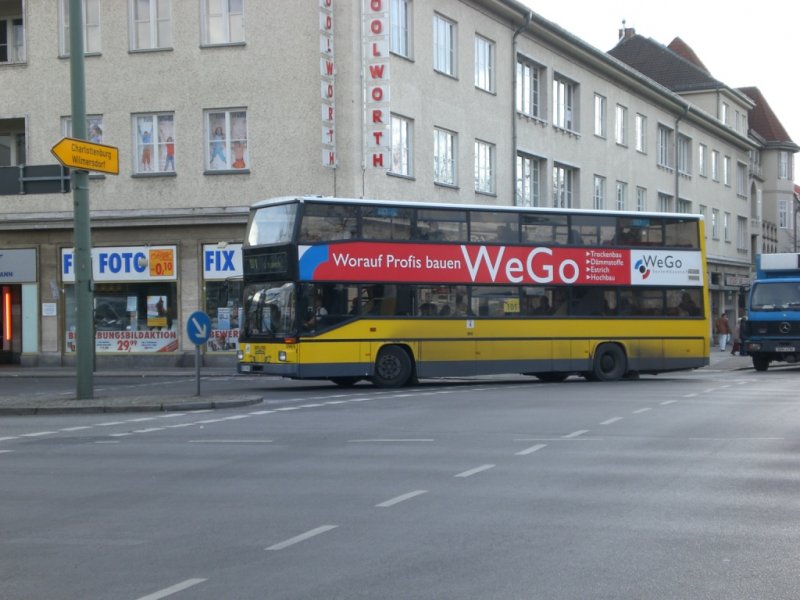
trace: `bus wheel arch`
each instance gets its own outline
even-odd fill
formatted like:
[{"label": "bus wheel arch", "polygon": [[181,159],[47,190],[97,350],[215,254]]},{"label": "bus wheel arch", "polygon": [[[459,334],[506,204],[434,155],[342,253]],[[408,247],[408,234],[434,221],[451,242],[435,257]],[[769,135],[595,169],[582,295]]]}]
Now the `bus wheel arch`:
[{"label": "bus wheel arch", "polygon": [[408,383],[415,371],[410,349],[406,346],[402,345],[389,344],[384,346],[379,350],[375,362],[373,375],[371,379],[374,385],[381,387],[402,387]]},{"label": "bus wheel arch", "polygon": [[624,377],[628,369],[628,365],[627,356],[622,346],[618,343],[606,342],[598,345],[595,350],[594,355],[592,374],[592,379],[599,381],[616,381]]}]

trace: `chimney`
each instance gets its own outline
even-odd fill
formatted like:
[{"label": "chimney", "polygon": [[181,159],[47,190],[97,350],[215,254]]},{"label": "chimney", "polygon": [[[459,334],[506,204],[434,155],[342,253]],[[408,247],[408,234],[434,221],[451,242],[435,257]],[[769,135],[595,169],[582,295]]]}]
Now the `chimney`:
[{"label": "chimney", "polygon": [[623,18],[622,24],[622,28],[618,30],[619,41],[628,40],[634,37],[636,34],[635,28],[629,28],[625,27],[626,22]]}]

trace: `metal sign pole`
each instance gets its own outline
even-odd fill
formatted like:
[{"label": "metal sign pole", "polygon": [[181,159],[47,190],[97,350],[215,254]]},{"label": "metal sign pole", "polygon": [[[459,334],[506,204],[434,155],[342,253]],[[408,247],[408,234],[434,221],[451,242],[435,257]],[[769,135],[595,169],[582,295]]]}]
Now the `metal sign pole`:
[{"label": "metal sign pole", "polygon": [[201,396],[200,379],[200,366],[201,356],[200,345],[195,345],[195,367],[196,387],[196,391],[195,396]]}]

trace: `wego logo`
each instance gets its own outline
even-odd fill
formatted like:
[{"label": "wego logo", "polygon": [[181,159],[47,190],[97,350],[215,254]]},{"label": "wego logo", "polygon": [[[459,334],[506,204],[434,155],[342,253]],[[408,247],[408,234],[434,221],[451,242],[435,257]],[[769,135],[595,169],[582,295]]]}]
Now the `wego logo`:
[{"label": "wego logo", "polygon": [[552,260],[553,251],[548,248],[535,248],[529,252],[524,261],[520,258],[513,257],[504,260],[505,246],[500,247],[494,260],[485,246],[480,246],[474,259],[470,256],[469,249],[462,244],[461,249],[470,277],[473,282],[479,279],[480,272],[485,269],[489,276],[491,281],[495,283],[499,271],[505,276],[505,280],[511,283],[520,283],[524,281],[526,274],[534,283],[550,283],[554,281],[554,274],[557,273],[561,282],[570,284],[575,282],[580,274],[578,265],[573,259],[564,259],[558,262]]},{"label": "wego logo", "polygon": [[635,269],[642,275],[642,279],[645,280],[650,276],[651,272],[645,263],[645,260],[639,259],[635,265]]}]

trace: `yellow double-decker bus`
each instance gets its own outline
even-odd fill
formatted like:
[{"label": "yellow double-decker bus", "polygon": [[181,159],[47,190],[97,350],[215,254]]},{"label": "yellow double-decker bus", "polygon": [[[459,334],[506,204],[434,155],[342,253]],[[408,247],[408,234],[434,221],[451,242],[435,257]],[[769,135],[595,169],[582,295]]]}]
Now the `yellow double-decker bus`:
[{"label": "yellow double-decker bus", "polygon": [[252,206],[243,251],[244,296],[237,371],[304,379],[327,379],[339,385],[351,385],[365,378],[382,387],[403,386],[420,378],[515,373],[531,374],[545,381],[560,381],[573,374],[604,381],[651,373],[697,368],[709,365],[710,334],[703,224],[700,215],[548,209],[363,200],[316,197],[285,197],[262,201]]}]

